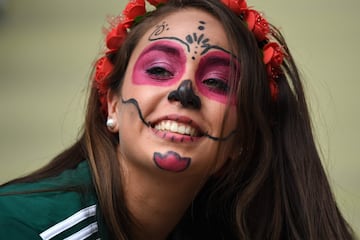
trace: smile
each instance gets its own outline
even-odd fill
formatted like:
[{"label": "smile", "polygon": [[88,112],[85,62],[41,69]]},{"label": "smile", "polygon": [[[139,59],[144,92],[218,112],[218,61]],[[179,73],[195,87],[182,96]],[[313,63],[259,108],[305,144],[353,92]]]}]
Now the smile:
[{"label": "smile", "polygon": [[[175,115],[167,116],[154,122],[147,122],[144,118],[142,112],[136,99],[132,98],[125,100],[122,97],[122,104],[133,104],[137,110],[140,119],[144,124],[145,126],[149,127],[154,131],[156,135],[164,139],[170,140],[174,142],[192,142],[199,139],[204,136],[212,140],[217,141],[225,141],[229,139],[236,134],[237,130],[236,128],[223,137],[224,136],[215,136],[211,135],[207,132],[202,131],[192,120],[186,117],[180,117]],[[169,120],[170,122],[163,125],[162,121],[166,121]],[[175,124],[172,123],[175,122]],[[174,127],[171,126],[174,125]]]},{"label": "smile", "polygon": [[185,117],[174,117],[168,116],[163,119],[159,120],[156,122],[150,125],[156,135],[162,138],[175,142],[192,142],[199,139],[200,137],[205,136],[201,130],[192,120]]},{"label": "smile", "polygon": [[166,121],[162,121],[155,125],[154,128],[161,131],[167,131],[184,135],[188,135],[194,137],[195,137],[198,135],[197,130],[191,126],[176,122],[177,121],[168,120],[164,120]]}]

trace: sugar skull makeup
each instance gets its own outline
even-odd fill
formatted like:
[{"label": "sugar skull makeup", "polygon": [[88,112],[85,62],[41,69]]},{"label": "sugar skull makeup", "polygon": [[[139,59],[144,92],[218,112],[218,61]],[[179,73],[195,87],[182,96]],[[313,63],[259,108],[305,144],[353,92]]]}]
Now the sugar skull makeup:
[{"label": "sugar skull makeup", "polygon": [[[233,61],[236,70],[239,69],[236,59],[230,52],[218,45],[211,44],[211,39],[206,36],[206,21],[199,20],[195,31],[187,33],[184,38],[176,36],[167,35],[167,31],[170,30],[170,26],[164,21],[160,24],[156,25],[155,28],[148,38],[149,44],[140,54],[134,65],[132,82],[136,85],[147,85],[161,87],[178,86],[178,88],[170,92],[168,97],[169,101],[178,101],[185,107],[200,109],[201,105],[200,98],[195,94],[199,94],[208,99],[224,104],[228,103],[235,104],[235,94],[229,91],[237,87],[232,85],[235,81],[230,81],[231,61]],[[197,68],[193,81],[189,79],[183,79],[183,74],[187,71],[187,60],[197,62]],[[230,138],[236,131],[235,129],[223,137],[219,137],[213,136],[205,132],[201,134],[215,141],[224,141]],[[134,104],[138,111],[141,120],[148,126],[151,124],[145,121],[142,115],[140,106],[136,99],[123,100],[123,103],[130,103]],[[197,93],[193,93],[195,88]],[[188,102],[192,103],[191,107]],[[194,81],[194,86],[191,85]],[[186,88],[186,85],[191,87]]]},{"label": "sugar skull makeup", "polygon": [[[170,172],[183,173],[193,169],[207,169],[212,163],[224,161],[215,157],[220,148],[227,149],[232,143],[233,136],[237,132],[236,123],[235,96],[235,84],[230,75],[237,65],[235,57],[228,51],[229,47],[227,41],[223,38],[224,34],[220,23],[209,15],[195,9],[190,9],[167,17],[151,29],[142,37],[132,53],[124,78],[124,82],[121,91],[121,107],[119,111],[120,132],[122,151],[134,150],[130,153],[134,155],[143,163],[151,155],[152,163],[159,169]],[[183,18],[187,13],[189,17],[179,25],[179,17]],[[203,168],[199,168],[199,164],[204,164]]]},{"label": "sugar skull makeup", "polygon": [[[186,62],[188,53],[185,52],[182,42],[176,38],[171,39],[176,41],[160,40],[154,42],[143,51],[136,62],[133,72],[133,83],[141,85],[166,86],[177,85],[180,80],[184,80],[182,76],[186,69]],[[198,91],[205,97],[222,103],[226,103],[230,94],[230,89],[235,87],[230,85],[230,71],[231,71],[230,62],[233,57],[227,51],[223,50],[219,47],[214,47],[215,51],[212,47],[207,47],[203,54],[199,58],[199,64],[195,76],[195,84]],[[229,103],[235,103],[231,99]],[[231,98],[235,98],[232,93]]]}]

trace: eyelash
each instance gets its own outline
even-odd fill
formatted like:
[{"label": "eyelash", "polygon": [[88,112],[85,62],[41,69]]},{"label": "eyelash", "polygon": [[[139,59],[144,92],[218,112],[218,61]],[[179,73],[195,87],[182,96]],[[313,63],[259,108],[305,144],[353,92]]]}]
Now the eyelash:
[{"label": "eyelash", "polygon": [[214,93],[224,94],[224,95],[228,93],[229,89],[229,85],[223,80],[215,78],[209,78],[202,81],[202,83],[206,85],[209,89],[211,91],[216,92]]},{"label": "eyelash", "polygon": [[161,80],[166,80],[171,78],[175,75],[173,73],[165,68],[159,66],[155,66],[146,70],[146,73],[152,77],[153,78]]}]

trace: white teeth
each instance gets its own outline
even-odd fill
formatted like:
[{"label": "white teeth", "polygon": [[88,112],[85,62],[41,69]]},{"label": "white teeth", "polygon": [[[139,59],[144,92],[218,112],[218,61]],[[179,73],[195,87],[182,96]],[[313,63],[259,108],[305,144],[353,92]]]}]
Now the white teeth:
[{"label": "white teeth", "polygon": [[178,132],[183,133],[185,133],[185,126],[184,125],[180,125],[178,128]]},{"label": "white teeth", "polygon": [[160,122],[154,126],[155,129],[163,131],[168,131],[176,133],[189,135],[192,136],[196,136],[197,134],[197,130],[194,128],[188,125],[174,121],[170,120],[166,120]]},{"label": "white teeth", "polygon": [[171,124],[170,127],[170,131],[174,132],[178,132],[178,128],[177,124]]}]

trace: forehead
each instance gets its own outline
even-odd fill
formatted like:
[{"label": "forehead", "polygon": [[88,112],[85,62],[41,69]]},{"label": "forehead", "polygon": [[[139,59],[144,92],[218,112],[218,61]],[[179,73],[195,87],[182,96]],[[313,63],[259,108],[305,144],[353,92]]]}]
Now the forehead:
[{"label": "forehead", "polygon": [[172,13],[163,18],[155,25],[150,28],[142,37],[135,52],[145,48],[148,45],[159,40],[169,40],[177,43],[183,46],[188,54],[194,59],[198,55],[202,55],[213,49],[219,49],[226,52],[230,52],[224,29],[221,23],[214,17],[208,13],[198,9],[192,8],[185,9],[182,9]]}]

